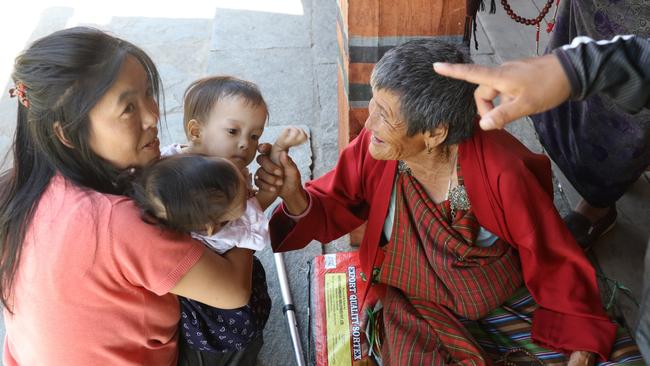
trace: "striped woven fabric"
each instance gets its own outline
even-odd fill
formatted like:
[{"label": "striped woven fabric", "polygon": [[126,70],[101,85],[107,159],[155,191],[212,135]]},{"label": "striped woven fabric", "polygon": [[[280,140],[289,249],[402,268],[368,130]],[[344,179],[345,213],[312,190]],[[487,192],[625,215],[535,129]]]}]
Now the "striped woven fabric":
[{"label": "striped woven fabric", "polygon": [[[520,288],[509,300],[480,320],[474,320],[460,319],[460,321],[490,359],[504,362],[508,361],[517,365],[538,365],[542,363],[546,365],[565,365],[568,360],[563,354],[549,350],[534,344],[531,339],[531,325],[532,315],[537,306],[526,288]],[[599,366],[622,365],[645,365],[644,361],[634,341],[624,328],[619,327],[615,343],[609,361],[595,363]]]},{"label": "striped woven fabric", "polygon": [[[531,340],[531,324],[532,314],[537,306],[526,289],[521,287],[521,274],[516,253],[510,246],[500,240],[490,247],[482,248],[474,245],[479,226],[470,210],[457,212],[450,225],[449,202],[434,205],[417,181],[406,173],[400,173],[397,185],[396,212],[392,237],[384,249],[386,255],[378,280],[387,285],[386,293],[382,300],[384,307],[384,340],[382,350],[384,365],[487,365],[491,364],[518,365],[555,365],[566,364],[565,355],[534,345]],[[635,344],[626,331],[619,329],[610,361],[598,365],[643,365],[643,361]]]},{"label": "striped woven fabric", "polygon": [[379,282],[398,288],[410,298],[418,298],[445,306],[461,316],[472,319],[478,319],[502,303],[523,283],[519,258],[515,249],[500,239],[487,248],[474,245],[480,227],[472,211],[457,211],[452,225],[451,221],[449,201],[436,204],[430,199],[422,186],[409,174],[404,172],[399,174],[397,184],[396,211],[391,238],[385,249],[385,258],[380,273]]},{"label": "striped woven fabric", "polygon": [[384,298],[382,297],[384,326],[384,339],[381,350],[382,358],[384,366],[397,365],[446,365],[450,364],[473,365],[484,365],[489,364],[488,357],[474,340],[472,336],[459,320],[444,307],[430,302],[414,299],[409,299],[398,289],[388,286]]},{"label": "striped woven fabric", "polygon": [[[385,337],[381,350],[385,366],[396,365],[515,365],[519,366],[534,365],[558,366],[567,364],[568,358],[563,354],[535,345],[531,338],[531,326],[532,314],[538,306],[524,287],[519,290],[501,306],[495,309],[482,319],[476,320],[464,319],[456,316],[442,306],[416,299],[409,299],[397,289],[388,286],[384,300],[384,331]],[[610,366],[617,365],[640,366],[646,365],[637,346],[627,330],[619,326],[609,361],[596,362],[596,366]]]}]

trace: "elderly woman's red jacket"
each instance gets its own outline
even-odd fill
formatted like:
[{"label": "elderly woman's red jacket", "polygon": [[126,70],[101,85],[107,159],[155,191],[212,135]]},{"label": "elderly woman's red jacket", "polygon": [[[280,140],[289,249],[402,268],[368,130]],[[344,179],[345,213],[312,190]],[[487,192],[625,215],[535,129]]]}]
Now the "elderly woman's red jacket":
[{"label": "elderly woman's red jacket", "polygon": [[[554,207],[550,162],[546,156],[532,153],[506,131],[483,131],[477,128],[473,137],[459,144],[459,160],[467,192],[475,215],[482,226],[518,249],[521,260],[525,284],[540,307],[533,316],[533,338],[538,344],[566,352],[582,350],[598,353],[603,360],[609,356],[615,337],[616,328],[603,311],[594,269],[568,230]],[[297,222],[285,215],[281,209],[276,210],[270,225],[272,244],[275,251],[288,251],[302,248],[314,240],[327,243],[353,230],[367,220],[367,227],[359,252],[363,270],[367,274],[383,260],[379,244],[396,173],[397,162],[376,160],[369,154],[370,133],[366,129],[343,151],[335,168],[325,175],[306,184],[312,200],[311,211]]]}]

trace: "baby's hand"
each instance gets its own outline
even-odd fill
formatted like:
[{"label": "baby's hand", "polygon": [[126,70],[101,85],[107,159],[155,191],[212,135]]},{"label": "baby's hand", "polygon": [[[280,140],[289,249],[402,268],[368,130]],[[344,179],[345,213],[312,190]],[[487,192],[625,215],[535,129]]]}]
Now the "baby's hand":
[{"label": "baby's hand", "polygon": [[308,138],[307,134],[303,129],[295,127],[286,127],[282,132],[275,142],[274,145],[280,150],[287,150],[291,147],[299,145],[305,142]]},{"label": "baby's hand", "polygon": [[[255,181],[258,186],[262,183],[266,188],[259,191],[256,196],[261,207],[265,210],[279,195],[291,196],[295,190],[301,189],[301,182],[300,173],[296,165],[288,155],[289,148],[303,143],[307,140],[307,134],[304,130],[294,127],[289,127],[284,129],[271,147],[270,152],[265,156],[260,155],[257,160],[263,167],[258,170],[256,174],[265,176],[266,178],[260,179],[256,176]],[[264,146],[264,151],[268,152],[268,146]],[[280,162],[283,153],[287,155],[283,157],[282,162]],[[302,189],[298,192],[302,194]],[[270,186],[273,190],[268,189]]]},{"label": "baby's hand", "polygon": [[279,164],[279,156],[282,151],[288,151],[290,147],[296,146],[304,143],[307,139],[307,133],[303,129],[295,127],[286,127],[281,133],[272,146],[270,154],[270,158],[275,164]]}]

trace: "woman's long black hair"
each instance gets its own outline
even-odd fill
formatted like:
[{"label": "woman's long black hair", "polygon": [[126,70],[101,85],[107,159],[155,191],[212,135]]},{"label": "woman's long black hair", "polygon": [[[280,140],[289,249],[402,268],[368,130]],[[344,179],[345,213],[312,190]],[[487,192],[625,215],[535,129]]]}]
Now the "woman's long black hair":
[{"label": "woman's long black hair", "polygon": [[[36,41],[16,58],[12,78],[16,86],[24,87],[24,96],[29,105],[18,102],[17,122],[13,144],[13,167],[0,175],[0,279],[1,301],[7,310],[12,311],[10,299],[14,278],[19,263],[24,238],[38,203],[52,177],[57,173],[79,186],[106,193],[123,194],[123,188],[117,182],[120,171],[92,151],[89,145],[89,112],[114,82],[126,57],[131,55],[143,65],[157,101],[161,85],[159,75],[151,59],[139,48],[130,43],[93,28],[77,27],[56,32]],[[63,134],[74,148],[67,147],[56,137],[55,130],[57,123],[61,126]]]}]

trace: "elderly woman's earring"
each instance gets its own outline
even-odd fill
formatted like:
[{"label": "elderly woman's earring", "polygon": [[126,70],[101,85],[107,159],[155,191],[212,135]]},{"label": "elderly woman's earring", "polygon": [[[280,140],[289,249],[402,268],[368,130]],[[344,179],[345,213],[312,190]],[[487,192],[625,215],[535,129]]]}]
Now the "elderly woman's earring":
[{"label": "elderly woman's earring", "polygon": [[427,144],[429,143],[425,144],[427,149],[427,154],[431,154],[433,150],[433,147],[431,147]]}]

